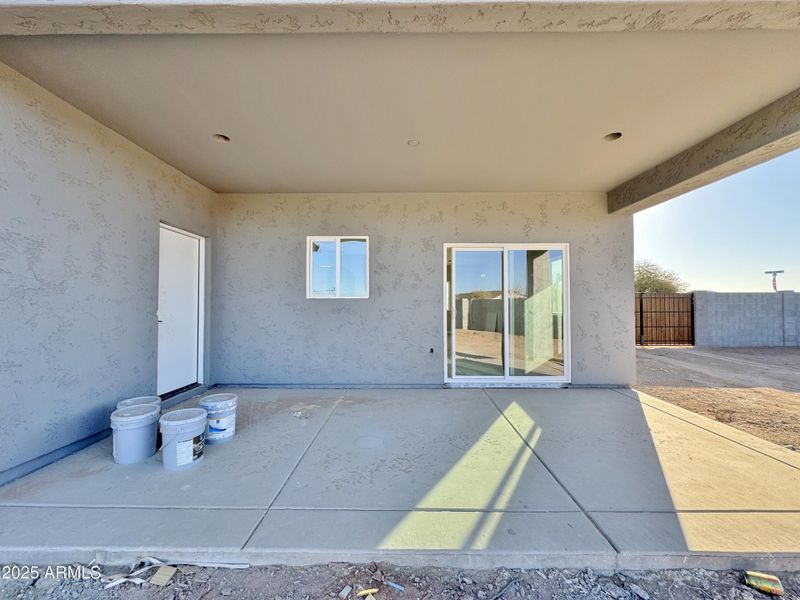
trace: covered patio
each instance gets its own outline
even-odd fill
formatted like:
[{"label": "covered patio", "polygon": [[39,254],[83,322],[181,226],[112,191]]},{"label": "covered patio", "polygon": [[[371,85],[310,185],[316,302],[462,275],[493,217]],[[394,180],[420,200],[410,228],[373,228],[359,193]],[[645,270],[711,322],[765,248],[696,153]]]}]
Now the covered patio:
[{"label": "covered patio", "polygon": [[[99,560],[106,564],[127,562],[144,555],[177,560],[233,561],[260,564],[379,560],[406,565],[632,568],[706,567],[787,570],[800,568],[800,457],[795,453],[635,391],[617,389],[232,389],[240,396],[236,439],[228,445],[207,447],[204,461],[188,472],[163,471],[158,455],[138,465],[115,465],[108,438],[0,489],[0,561],[37,563]],[[197,397],[179,406],[197,404]]]}]

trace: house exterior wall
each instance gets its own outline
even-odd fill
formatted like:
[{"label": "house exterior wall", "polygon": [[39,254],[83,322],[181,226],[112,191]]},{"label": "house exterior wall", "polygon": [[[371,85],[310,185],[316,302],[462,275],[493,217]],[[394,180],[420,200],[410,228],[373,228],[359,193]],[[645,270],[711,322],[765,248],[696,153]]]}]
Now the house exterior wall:
[{"label": "house exterior wall", "polygon": [[156,392],[158,244],[160,220],[206,235],[211,234],[213,193],[6,66],[0,63],[0,378],[2,397],[0,480],[4,471],[107,429],[109,416],[118,399]]},{"label": "house exterior wall", "polygon": [[[5,451],[0,454],[0,483],[26,466],[107,432],[109,415],[120,398],[154,393],[157,373],[158,226],[161,221],[208,237],[206,275],[205,383],[435,385],[443,383],[443,244],[449,242],[566,242],[571,243],[572,371],[575,384],[628,384],[634,380],[632,248],[632,218],[607,214],[604,193],[337,195],[217,195],[6,66],[0,63],[0,385],[4,391],[0,429]],[[305,298],[306,236],[321,234],[370,235],[370,298],[363,300],[309,300]]]},{"label": "house exterior wall", "polygon": [[800,345],[800,294],[792,291],[784,291],[777,293],[721,293],[706,291],[695,291],[694,295],[695,315],[695,346],[712,347],[794,346]]},{"label": "house exterior wall", "polygon": [[[631,384],[635,378],[632,217],[606,214],[605,194],[578,193],[484,194],[244,195],[220,194],[215,209],[216,231],[213,272],[215,291],[212,323],[214,371],[217,383],[258,384],[309,384],[436,385],[444,382],[443,351],[443,244],[453,242],[569,242],[570,248],[572,327],[572,381],[577,384]],[[370,235],[370,298],[361,300],[305,299],[307,235]]]}]

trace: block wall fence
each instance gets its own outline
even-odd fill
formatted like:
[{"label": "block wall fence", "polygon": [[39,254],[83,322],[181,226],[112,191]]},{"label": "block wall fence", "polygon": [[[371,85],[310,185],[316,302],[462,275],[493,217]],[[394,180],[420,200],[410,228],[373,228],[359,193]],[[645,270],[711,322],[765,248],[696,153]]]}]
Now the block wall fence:
[{"label": "block wall fence", "polygon": [[699,347],[794,346],[800,345],[800,293],[792,291],[782,291],[775,293],[722,293],[706,291],[695,291],[694,296],[695,328],[695,345]]}]

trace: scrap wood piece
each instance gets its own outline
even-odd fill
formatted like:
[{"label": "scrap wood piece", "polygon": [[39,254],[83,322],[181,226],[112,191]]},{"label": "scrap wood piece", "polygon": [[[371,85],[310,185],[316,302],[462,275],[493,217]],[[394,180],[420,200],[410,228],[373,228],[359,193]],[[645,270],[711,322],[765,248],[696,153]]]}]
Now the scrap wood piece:
[{"label": "scrap wood piece", "polygon": [[745,584],[750,587],[759,591],[767,593],[776,596],[783,596],[784,590],[781,582],[778,577],[764,573],[752,571],[745,571]]},{"label": "scrap wood piece", "polygon": [[150,579],[150,583],[163,587],[167,585],[177,571],[177,568],[173,566],[162,565]]}]

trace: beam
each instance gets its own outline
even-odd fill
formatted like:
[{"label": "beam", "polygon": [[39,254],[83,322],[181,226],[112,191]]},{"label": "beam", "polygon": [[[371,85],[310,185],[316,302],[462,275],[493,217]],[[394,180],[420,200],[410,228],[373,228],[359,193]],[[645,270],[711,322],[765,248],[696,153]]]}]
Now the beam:
[{"label": "beam", "polygon": [[0,35],[85,34],[234,33],[412,32],[589,32],[727,30],[800,30],[800,0],[514,0],[331,0],[0,0]]},{"label": "beam", "polygon": [[607,193],[608,213],[627,214],[637,212],[734,174],[800,147],[800,88],[766,106],[682,152],[631,179]]}]

